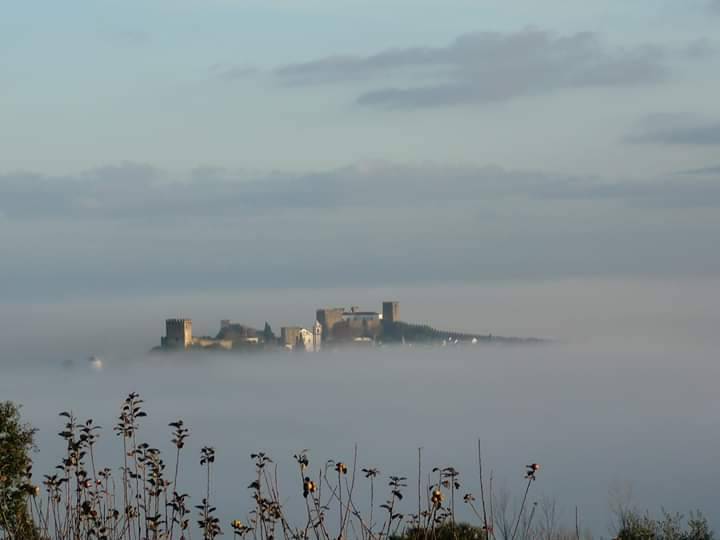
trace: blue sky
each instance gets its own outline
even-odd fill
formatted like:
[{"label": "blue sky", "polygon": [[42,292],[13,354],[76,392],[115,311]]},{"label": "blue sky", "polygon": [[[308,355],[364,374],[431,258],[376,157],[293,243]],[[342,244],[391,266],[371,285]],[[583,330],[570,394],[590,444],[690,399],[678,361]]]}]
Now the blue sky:
[{"label": "blue sky", "polygon": [[[561,36],[592,31],[609,51],[650,45],[676,50],[703,38],[710,39],[719,20],[704,0],[681,3],[654,1],[617,2],[377,1],[353,1],[153,0],[121,2],[61,2],[35,1],[6,3],[0,27],[0,91],[2,95],[0,136],[4,149],[3,168],[70,173],[83,168],[128,160],[178,168],[200,165],[294,169],[341,165],[361,159],[462,161],[536,167],[547,162],[554,170],[615,174],[621,171],[607,162],[624,152],[623,136],[644,114],[689,112],[720,116],[714,97],[719,87],[717,58],[664,60],[668,74],[661,84],[568,89],[480,106],[465,106],[387,114],[354,105],[354,87],[364,88],[368,82],[361,79],[335,85],[285,88],[265,75],[274,68],[336,55],[370,55],[398,48],[447,46],[460,35],[476,32],[517,33],[529,27]],[[707,160],[707,148],[676,155],[635,147],[628,159],[633,167],[647,167],[660,160],[652,169]],[[232,66],[260,70],[263,74],[229,83],[216,75]],[[388,82],[404,85],[403,74],[383,73]],[[594,133],[576,134],[590,123]],[[573,151],[557,157],[557,146]],[[517,157],[514,140],[519,142],[522,155]]]},{"label": "blue sky", "polygon": [[[377,280],[469,280],[520,275],[716,273],[720,262],[707,243],[720,232],[716,209],[720,206],[720,43],[715,36],[720,19],[720,6],[712,0],[666,1],[385,1],[157,0],[49,2],[3,2],[0,23],[0,245],[9,263],[0,268],[0,277],[13,298],[101,291],[117,287],[138,290],[189,282],[228,285],[242,274],[250,285],[347,284]],[[230,251],[237,230],[254,258]],[[493,249],[493,259],[468,252],[467,245]],[[322,244],[305,246],[310,231],[322,231]],[[206,260],[186,260],[187,249],[208,254]],[[189,228],[182,243],[173,232],[178,223]],[[344,263],[361,254],[366,268]],[[168,267],[180,272],[167,281]]]}]

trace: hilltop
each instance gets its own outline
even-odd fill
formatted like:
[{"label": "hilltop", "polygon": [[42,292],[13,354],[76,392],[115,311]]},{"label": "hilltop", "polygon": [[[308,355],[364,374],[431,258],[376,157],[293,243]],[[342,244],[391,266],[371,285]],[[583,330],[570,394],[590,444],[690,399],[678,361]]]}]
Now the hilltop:
[{"label": "hilltop", "polygon": [[447,345],[488,343],[523,344],[543,343],[544,339],[495,336],[490,333],[472,333],[438,329],[426,324],[409,323],[401,320],[399,301],[383,301],[381,312],[360,310],[356,305],[347,309],[343,307],[321,308],[316,310],[314,323],[308,327],[298,326],[285,326],[281,328],[280,335],[276,336],[270,324],[266,322],[262,331],[227,319],[222,320],[219,332],[214,336],[193,336],[191,318],[172,318],[166,320],[166,334],[154,351],[203,350],[236,351],[260,351],[282,349],[293,351],[318,352],[324,347],[335,348],[353,346],[367,346],[393,344]]}]

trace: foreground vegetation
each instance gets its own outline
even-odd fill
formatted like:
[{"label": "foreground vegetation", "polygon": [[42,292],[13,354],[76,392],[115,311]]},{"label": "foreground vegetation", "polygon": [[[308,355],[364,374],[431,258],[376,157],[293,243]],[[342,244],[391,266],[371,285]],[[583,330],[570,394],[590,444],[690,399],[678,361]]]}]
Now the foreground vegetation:
[{"label": "foreground vegetation", "polygon": [[[452,467],[433,468],[425,484],[419,480],[414,494],[418,500],[408,505],[408,478],[397,476],[383,477],[377,468],[359,468],[356,451],[351,462],[327,461],[312,474],[307,450],[294,455],[298,470],[297,497],[304,508],[303,517],[294,520],[289,516],[287,495],[280,496],[277,469],[269,455],[261,452],[251,455],[256,473],[249,487],[252,501],[245,517],[221,524],[210,496],[215,449],[203,446],[199,462],[204,471],[205,484],[197,499],[176,490],[186,440],[190,433],[181,419],[170,423],[171,441],[175,449],[171,464],[165,462],[160,451],[139,439],[140,424],[146,415],[141,398],[133,393],[125,399],[113,430],[123,446],[123,462],[116,470],[96,464],[95,449],[101,429],[92,420],[80,421],[70,412],[60,412],[64,425],[59,435],[68,447],[54,474],[43,475],[41,485],[34,483],[31,456],[35,431],[21,422],[18,409],[13,403],[0,403],[0,539],[17,540],[158,540],[199,538],[210,540],[222,535],[258,540],[339,540],[348,538],[362,540],[558,540],[590,538],[589,533],[582,533],[577,516],[574,528],[565,529],[558,524],[556,501],[544,498],[534,502],[529,494],[541,471],[538,463],[525,465],[525,486],[517,509],[510,509],[508,494],[494,493],[492,474],[484,478],[481,451],[478,443],[478,494],[465,491],[458,471]],[[702,514],[691,514],[688,520],[679,515],[666,514],[658,520],[625,507],[617,507],[617,539],[622,540],[713,540],[713,534]],[[478,521],[475,525],[457,522],[457,509],[466,504]],[[368,501],[358,502],[358,483],[365,482]],[[420,452],[418,456],[418,479],[424,477]]]}]

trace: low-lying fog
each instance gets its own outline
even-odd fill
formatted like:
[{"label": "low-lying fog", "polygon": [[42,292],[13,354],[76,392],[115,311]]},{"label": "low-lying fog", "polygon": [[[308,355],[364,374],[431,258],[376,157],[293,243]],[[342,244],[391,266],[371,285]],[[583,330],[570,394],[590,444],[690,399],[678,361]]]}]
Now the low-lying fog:
[{"label": "low-lying fog", "polygon": [[[706,279],[682,281],[584,280],[376,290],[345,289],[264,291],[196,294],[184,296],[73,301],[48,305],[7,305],[0,307],[0,398],[23,403],[23,417],[39,429],[36,475],[51,471],[62,453],[57,412],[71,409],[82,418],[93,417],[104,429],[99,448],[100,462],[118,468],[122,452],[111,428],[123,398],[132,390],[142,394],[149,414],[140,433],[153,445],[169,448],[169,422],[182,417],[191,429],[180,488],[200,499],[199,447],[216,446],[215,500],[224,520],[244,516],[250,508],[251,452],[265,449],[281,466],[281,490],[292,496],[300,493],[292,453],[307,447],[313,469],[329,459],[352,460],[353,445],[359,445],[359,467],[378,466],[384,474],[408,475],[413,494],[418,447],[423,447],[425,467],[455,465],[461,472],[462,491],[477,491],[476,440],[482,438],[487,469],[493,469],[497,484],[518,497],[522,494],[524,465],[535,460],[543,465],[530,497],[556,496],[569,525],[578,505],[583,524],[606,536],[610,522],[609,492],[631,490],[634,503],[651,511],[703,509],[717,528],[718,456],[720,452],[720,365],[718,361],[720,317],[720,281]],[[483,345],[436,348],[381,348],[322,354],[147,356],[146,351],[159,342],[166,316],[192,316],[196,334],[216,334],[221,317],[261,327],[268,319],[276,332],[285,324],[311,324],[316,306],[353,304],[376,310],[383,299],[400,300],[402,318],[449,329],[554,338],[553,344],[530,346]],[[102,370],[91,369],[86,357],[94,354],[103,358]]]}]

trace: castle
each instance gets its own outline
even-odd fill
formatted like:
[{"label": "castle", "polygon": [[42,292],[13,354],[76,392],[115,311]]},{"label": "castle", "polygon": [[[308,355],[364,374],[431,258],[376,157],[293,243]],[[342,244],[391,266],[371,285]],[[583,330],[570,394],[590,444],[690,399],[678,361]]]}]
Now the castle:
[{"label": "castle", "polygon": [[221,321],[220,330],[215,337],[207,336],[197,337],[192,334],[192,320],[184,318],[172,318],[166,320],[166,335],[162,337],[160,350],[231,350],[276,347],[291,350],[310,352],[320,352],[323,342],[331,344],[348,344],[373,343],[379,339],[387,325],[399,322],[399,302],[387,301],[382,303],[382,312],[362,311],[356,306],[346,308],[321,308],[316,310],[314,325],[309,328],[298,326],[282,327],[279,338],[275,336],[267,322],[263,332],[227,319]]},{"label": "castle", "polygon": [[161,348],[168,350],[187,350],[194,347],[199,348],[214,348],[228,350],[232,349],[233,343],[231,340],[221,339],[215,339],[208,337],[194,337],[192,334],[192,320],[181,318],[166,319],[166,336],[161,339]]},{"label": "castle", "polygon": [[512,343],[540,343],[545,340],[534,338],[500,337],[489,334],[471,334],[459,331],[440,330],[425,324],[411,324],[400,320],[400,307],[397,301],[383,301],[381,312],[359,310],[358,306],[321,308],[316,310],[314,323],[308,328],[300,326],[287,326],[281,328],[280,336],[276,336],[267,321],[263,330],[258,330],[248,326],[225,319],[221,321],[219,333],[215,336],[192,336],[192,320],[183,318],[166,319],[166,336],[161,338],[161,345],[153,350],[175,351],[182,350],[217,350],[224,351],[283,350],[316,353],[324,348],[396,343],[416,343],[450,345],[465,343],[474,344],[481,342]]}]

